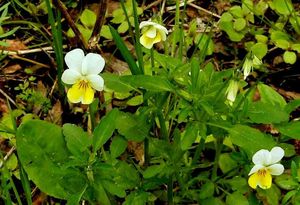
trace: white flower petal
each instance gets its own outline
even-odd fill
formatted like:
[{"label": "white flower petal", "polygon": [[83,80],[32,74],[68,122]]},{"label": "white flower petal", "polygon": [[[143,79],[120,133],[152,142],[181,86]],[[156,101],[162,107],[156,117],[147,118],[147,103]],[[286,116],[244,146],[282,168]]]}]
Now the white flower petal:
[{"label": "white flower petal", "polygon": [[274,164],[270,166],[269,165],[268,170],[269,170],[271,175],[280,175],[282,174],[284,170],[284,166],[281,164]]},{"label": "white flower petal", "polygon": [[88,53],[84,58],[82,64],[82,74],[86,75],[93,74],[98,74],[103,70],[105,63],[105,61],[101,55],[94,53]]},{"label": "white flower petal", "polygon": [[270,165],[271,157],[271,155],[269,151],[264,149],[262,149],[258,151],[253,155],[252,160],[255,165],[261,165],[266,166]]},{"label": "white flower petal", "polygon": [[161,31],[166,34],[168,34],[168,30],[163,26],[159,24],[155,24],[154,27],[155,27],[160,31]]},{"label": "white flower petal", "polygon": [[69,84],[75,84],[77,80],[78,81],[81,77],[81,74],[76,70],[72,69],[68,69],[64,71],[61,78],[64,83]]},{"label": "white flower petal", "polygon": [[162,41],[165,41],[166,39],[166,33],[164,31],[158,30],[159,34],[160,33]]},{"label": "white flower petal", "polygon": [[81,73],[82,63],[82,62],[84,58],[84,53],[82,49],[77,48],[77,49],[72,50],[70,51],[66,54],[64,59],[65,59],[66,64],[70,70],[71,69],[78,71],[80,73]]},{"label": "white flower petal", "polygon": [[156,23],[149,21],[142,21],[139,26],[140,30],[141,29],[144,27],[148,26],[152,26],[156,25]]},{"label": "white flower petal", "polygon": [[145,35],[150,38],[155,38],[157,31],[155,27],[152,26],[145,32],[144,36]]},{"label": "white flower petal", "polygon": [[262,165],[257,164],[257,165],[254,166],[250,171],[248,175],[252,175],[252,174],[257,172],[259,170],[265,167]]},{"label": "white flower petal", "polygon": [[270,152],[271,156],[271,160],[270,164],[273,164],[278,162],[283,158],[284,154],[284,150],[280,147],[274,147]]},{"label": "white flower petal", "polygon": [[101,76],[93,74],[86,76],[86,78],[89,82],[93,89],[94,88],[95,90],[102,91],[104,87],[104,80]]}]

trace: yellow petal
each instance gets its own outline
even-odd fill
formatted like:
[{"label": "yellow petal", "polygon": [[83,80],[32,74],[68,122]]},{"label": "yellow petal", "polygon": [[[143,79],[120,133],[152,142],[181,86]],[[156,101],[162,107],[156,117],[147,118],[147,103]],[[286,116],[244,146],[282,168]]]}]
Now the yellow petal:
[{"label": "yellow petal", "polygon": [[272,182],[272,178],[270,172],[266,170],[265,173],[266,174],[259,174],[259,175],[260,180],[259,178],[260,183],[259,186],[263,189],[269,189],[271,186]]},{"label": "yellow petal", "polygon": [[255,173],[251,175],[248,180],[248,183],[251,188],[256,189],[257,186],[259,182],[259,178],[257,173]]},{"label": "yellow petal", "polygon": [[94,96],[94,91],[87,81],[79,81],[73,85],[68,91],[67,96],[70,102],[75,103],[83,102],[81,103],[83,104],[88,104],[92,103]]},{"label": "yellow petal", "polygon": [[267,189],[271,187],[272,182],[272,178],[270,172],[267,170],[259,170],[259,171],[250,176],[248,180],[248,183],[251,188],[256,189],[257,186],[261,187],[263,189]]},{"label": "yellow petal", "polygon": [[140,42],[145,48],[150,49],[152,48],[154,43],[152,38],[147,37],[145,34],[140,37]]},{"label": "yellow petal", "polygon": [[87,86],[84,92],[82,100],[82,104],[91,104],[94,98],[94,92],[92,88],[90,87],[92,86],[88,86],[88,88]]},{"label": "yellow petal", "polygon": [[82,92],[80,88],[79,83],[76,83],[68,90],[67,95],[67,96],[70,102],[75,103],[79,103],[81,100],[82,96]]},{"label": "yellow petal", "polygon": [[157,32],[157,34],[155,38],[153,40],[153,44],[160,42],[162,39],[160,32]]}]

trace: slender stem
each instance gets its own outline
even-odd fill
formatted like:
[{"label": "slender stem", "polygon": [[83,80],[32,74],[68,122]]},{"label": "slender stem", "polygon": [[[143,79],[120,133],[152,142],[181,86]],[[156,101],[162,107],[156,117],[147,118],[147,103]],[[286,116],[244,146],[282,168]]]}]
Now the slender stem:
[{"label": "slender stem", "polygon": [[95,127],[96,123],[94,110],[93,109],[91,105],[93,104],[90,104],[89,107],[89,114],[91,122],[91,131],[93,131]]},{"label": "slender stem", "polygon": [[194,154],[194,156],[192,160],[192,165],[195,165],[197,162],[199,158],[201,153],[205,146],[205,141],[202,137],[198,145]]},{"label": "slender stem", "polygon": [[222,137],[218,137],[218,139],[216,141],[216,152],[214,162],[212,173],[212,178],[211,176],[212,180],[218,179],[217,178],[217,176],[218,164],[221,152],[222,151],[223,139]]},{"label": "slender stem", "polygon": [[22,205],[22,203],[18,192],[16,187],[10,174],[9,172],[10,182],[10,184],[12,188],[16,198],[19,205]]},{"label": "slender stem", "polygon": [[155,65],[154,60],[154,52],[153,48],[150,49],[150,53],[151,65],[152,75],[155,75],[155,70],[154,69]]},{"label": "slender stem", "polygon": [[169,141],[168,132],[165,124],[165,120],[163,116],[163,114],[161,110],[159,110],[157,114],[157,116],[159,120],[161,132],[161,137],[165,139],[167,141]]},{"label": "slender stem", "polygon": [[173,201],[173,178],[171,174],[169,177],[168,185],[167,186],[167,193],[168,205],[172,205],[174,204]]}]

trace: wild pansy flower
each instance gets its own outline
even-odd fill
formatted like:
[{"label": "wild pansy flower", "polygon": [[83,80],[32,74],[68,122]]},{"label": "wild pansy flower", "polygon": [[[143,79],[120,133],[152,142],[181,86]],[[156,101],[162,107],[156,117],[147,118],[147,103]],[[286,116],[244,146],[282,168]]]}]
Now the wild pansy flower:
[{"label": "wild pansy flower", "polygon": [[232,105],[236,98],[239,88],[239,82],[235,80],[230,80],[229,85],[226,91],[227,97],[227,99],[230,105]]},{"label": "wild pansy flower", "polygon": [[283,158],[284,154],[284,150],[280,147],[275,147],[270,151],[263,149],[262,149],[256,152],[253,156],[252,160],[255,165],[250,171],[249,174],[250,175],[248,182],[251,188],[255,189],[258,186],[262,188],[263,189],[267,189],[271,187],[272,181],[272,176],[270,175],[280,175],[283,173],[284,169],[283,165],[279,163],[278,162]]},{"label": "wild pansy flower", "polygon": [[102,91],[104,86],[104,81],[102,77],[98,75],[103,69],[105,64],[105,60],[99,54],[93,53],[88,53],[85,57],[83,50],[79,48],[72,50],[65,55],[65,61],[68,69],[63,72],[62,77],[62,81],[73,86],[67,91],[67,96],[70,102],[75,103],[89,104],[93,102],[94,96],[94,90]]},{"label": "wild pansy flower", "polygon": [[246,58],[244,62],[242,70],[243,68],[244,81],[247,78],[252,71],[253,70],[253,66],[259,66],[263,63],[262,62],[259,58],[254,55],[250,56],[252,57],[246,57]]},{"label": "wild pansy flower", "polygon": [[168,33],[167,29],[163,26],[157,23],[149,21],[141,21],[139,28],[140,26],[142,36],[140,38],[140,42],[145,48],[150,49],[154,46],[152,45],[161,41],[165,41],[166,40],[166,36]]}]

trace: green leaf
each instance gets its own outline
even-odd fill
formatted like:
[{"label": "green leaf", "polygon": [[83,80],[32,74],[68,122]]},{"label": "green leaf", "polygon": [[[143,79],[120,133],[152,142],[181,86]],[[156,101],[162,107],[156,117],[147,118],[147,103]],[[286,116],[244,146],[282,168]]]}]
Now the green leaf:
[{"label": "green leaf", "polygon": [[287,122],[289,119],[289,114],[285,112],[283,108],[273,105],[272,104],[259,101],[255,102],[252,102],[246,115],[255,123],[259,123],[268,124],[274,123]]},{"label": "green leaf", "polygon": [[285,174],[281,174],[283,175],[276,176],[275,181],[276,184],[281,188],[285,190],[291,190],[295,189],[299,186],[298,182],[294,181],[291,175]]},{"label": "green leaf", "polygon": [[121,112],[116,120],[116,126],[117,128],[119,133],[129,140],[138,141],[138,142],[144,140],[148,135],[149,130],[150,126],[144,118],[143,116],[136,116],[129,114],[131,113],[125,113]]},{"label": "green leaf", "polygon": [[268,51],[267,44],[263,43],[257,43],[255,44],[251,47],[251,49],[252,53],[257,57],[260,59],[261,59],[266,55]]},{"label": "green leaf", "polygon": [[233,24],[233,28],[238,31],[239,31],[243,30],[246,26],[247,23],[245,19],[243,18],[237,18],[234,22]]},{"label": "green leaf", "polygon": [[131,192],[126,198],[124,203],[122,204],[125,205],[146,205],[148,201],[148,194],[147,192],[139,191],[133,191],[135,192]]},{"label": "green leaf", "polygon": [[193,123],[189,123],[186,128],[185,131],[183,138],[181,140],[181,144],[180,142],[181,148],[182,150],[186,150],[190,148],[190,147],[195,141],[198,135],[198,125],[199,124],[191,122]]},{"label": "green leaf", "polygon": [[218,161],[220,169],[221,169],[224,174],[229,171],[237,167],[237,162],[231,158],[229,153],[222,153],[220,156],[219,161]]},{"label": "green leaf", "polygon": [[125,189],[118,184],[112,181],[104,180],[103,179],[102,183],[105,189],[110,193],[119,197],[124,198],[126,195]]},{"label": "green leaf", "polygon": [[125,83],[120,80],[120,76],[116,74],[108,73],[103,73],[102,72],[101,77],[103,77],[105,83],[105,87],[106,87],[116,92],[125,93],[127,93],[133,90],[134,88],[126,83]]},{"label": "green leaf", "polygon": [[17,134],[17,150],[20,161],[29,177],[41,190],[49,195],[62,199],[69,199],[82,193],[85,188],[86,182],[84,175],[82,175],[80,171],[74,168],[70,168],[64,167],[70,159],[72,157],[66,146],[61,128],[56,125],[44,121],[36,120],[30,120],[18,127]]},{"label": "green leaf", "polygon": [[294,139],[298,139],[299,141],[300,137],[300,134],[299,136],[300,130],[300,121],[293,121],[295,122],[290,122],[285,124],[277,125],[276,128],[279,129],[279,132],[284,135],[285,135]]},{"label": "green leaf", "polygon": [[112,14],[113,18],[111,21],[112,23],[119,24],[127,20],[126,19],[126,18],[124,13],[122,9],[120,8],[115,10],[114,10]]},{"label": "green leaf", "polygon": [[295,52],[291,51],[285,51],[283,55],[284,62],[290,64],[294,64],[296,62],[297,58],[297,56]]},{"label": "green leaf", "polygon": [[200,52],[204,51],[206,52],[205,55],[209,55],[213,54],[214,48],[214,44],[212,39],[209,35],[203,34],[199,34],[195,37],[194,41],[196,45],[198,45],[199,50],[200,48]]},{"label": "green leaf", "polygon": [[241,7],[239,6],[232,6],[229,10],[230,13],[236,18],[243,18],[243,14],[244,15]]},{"label": "green leaf", "polygon": [[112,158],[116,158],[118,157],[126,150],[127,146],[127,140],[124,139],[124,138],[120,136],[115,136],[117,137],[114,137],[110,146],[110,150]]},{"label": "green leaf", "polygon": [[260,100],[265,103],[269,103],[273,105],[278,106],[285,107],[286,103],[287,104],[284,98],[272,88],[270,86],[260,83],[259,83],[257,87],[259,91],[260,95]]},{"label": "green leaf", "polygon": [[[291,49],[297,52],[298,53],[300,53],[300,44],[292,44]],[[300,18],[299,21],[300,23]]]},{"label": "green leaf", "polygon": [[83,157],[83,154],[88,154],[88,147],[92,144],[92,140],[90,136],[85,132],[84,132],[82,128],[75,126],[77,125],[69,124],[64,124],[63,129],[62,127],[63,134],[65,137],[66,142],[69,150],[73,155],[79,158]]},{"label": "green leaf", "polygon": [[199,194],[199,198],[201,199],[205,199],[213,196],[214,195],[214,191],[215,187],[214,183],[210,181],[207,182],[201,186],[200,192]]},{"label": "green leaf", "polygon": [[165,168],[165,164],[160,164],[158,165],[153,165],[148,167],[143,173],[144,178],[147,179],[155,176],[161,173],[164,168]]},{"label": "green leaf", "polygon": [[237,145],[250,152],[251,153],[253,153],[261,149],[269,149],[273,148],[276,144],[272,137],[268,135],[266,135],[255,129],[245,125],[236,125],[228,129],[229,135],[230,133],[230,138],[233,144]]},{"label": "green leaf", "polygon": [[281,14],[284,15],[290,15],[291,13],[294,9],[293,8],[292,2],[289,0],[273,0],[273,4],[276,11]]},{"label": "green leaf", "polygon": [[127,47],[122,39],[116,30],[111,26],[109,26],[110,30],[111,33],[114,39],[116,44],[122,55],[128,64],[130,69],[131,73],[135,75],[136,74],[142,74],[143,72],[137,65],[133,57],[129,51]]},{"label": "green leaf", "polygon": [[143,95],[139,95],[135,96],[130,99],[126,102],[127,105],[132,106],[137,106],[142,104],[143,102]]},{"label": "green leaf", "polygon": [[110,40],[114,39],[113,38],[108,25],[103,25],[101,29],[100,35],[105,38]]},{"label": "green leaf", "polygon": [[289,200],[298,192],[297,190],[294,190],[287,192],[284,196],[282,200],[282,204],[284,205],[288,204]]},{"label": "green leaf", "polygon": [[94,152],[95,152],[103,146],[108,140],[112,135],[116,127],[116,123],[115,122],[118,117],[119,112],[118,109],[112,109],[107,115],[102,118],[99,124],[98,124],[93,132],[93,144]]},{"label": "green leaf", "polygon": [[300,107],[300,99],[294,99],[296,100],[292,100],[289,102],[288,103],[285,107],[285,111],[290,114],[290,113],[299,107]]},{"label": "green leaf", "polygon": [[227,195],[226,200],[226,205],[237,205],[235,204],[242,205],[249,205],[249,203],[247,199],[243,194],[244,193],[242,193],[238,191],[235,192],[231,194]]},{"label": "green leaf", "polygon": [[128,22],[127,21],[123,21],[118,27],[118,29],[117,29],[119,33],[125,33],[129,28]]},{"label": "green leaf", "polygon": [[290,46],[290,42],[288,40],[282,39],[278,39],[275,41],[275,45],[280,48],[286,50],[284,49],[288,49]]},{"label": "green leaf", "polygon": [[168,79],[160,76],[140,75],[132,75],[128,76],[121,76],[120,79],[123,83],[127,83],[127,84],[136,88],[143,88],[150,91],[160,92],[165,91],[172,91],[174,90],[173,86],[169,81]]},{"label": "green leaf", "polygon": [[268,40],[268,37],[264,35],[255,35],[255,37],[257,41],[257,42],[267,44]]},{"label": "green leaf", "polygon": [[110,200],[108,197],[106,192],[101,183],[95,183],[92,185],[94,190],[95,196],[97,201],[104,205],[111,205]]},{"label": "green leaf", "polygon": [[276,186],[271,186],[271,188],[267,189],[257,189],[257,193],[259,197],[260,198],[265,200],[266,204],[279,205],[279,198],[281,197],[281,193],[280,189]]},{"label": "green leaf", "polygon": [[80,16],[80,18],[79,16],[81,22],[86,28],[93,29],[94,25],[96,22],[96,18],[97,18],[95,13],[92,11],[88,9],[84,9],[84,10]]}]

